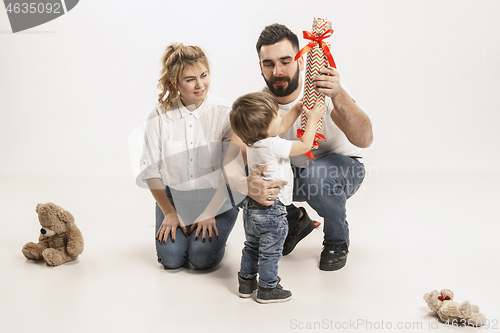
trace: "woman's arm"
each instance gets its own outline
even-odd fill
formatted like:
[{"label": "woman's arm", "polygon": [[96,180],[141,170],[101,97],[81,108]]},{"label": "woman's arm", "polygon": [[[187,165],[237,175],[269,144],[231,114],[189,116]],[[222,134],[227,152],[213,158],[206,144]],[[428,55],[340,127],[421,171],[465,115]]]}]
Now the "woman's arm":
[{"label": "woman's arm", "polygon": [[156,238],[161,242],[166,242],[166,241],[170,232],[171,236],[173,242],[175,242],[175,236],[177,227],[180,226],[184,234],[186,234],[186,228],[181,219],[178,215],[175,209],[169,200],[166,194],[162,183],[160,179],[156,178],[148,179],[145,180],[154,198],[162,211],[164,215],[164,220],[157,233]]}]

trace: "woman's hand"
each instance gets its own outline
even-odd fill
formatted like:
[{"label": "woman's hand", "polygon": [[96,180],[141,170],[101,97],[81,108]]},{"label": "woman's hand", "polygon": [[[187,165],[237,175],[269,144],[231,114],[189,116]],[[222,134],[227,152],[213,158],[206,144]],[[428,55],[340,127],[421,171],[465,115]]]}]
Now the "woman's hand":
[{"label": "woman's hand", "polygon": [[202,242],[205,242],[207,232],[208,230],[208,240],[211,241],[213,235],[213,231],[215,232],[215,236],[218,237],[219,236],[218,231],[216,225],[215,217],[211,217],[202,221],[196,222],[191,226],[190,231],[191,233],[195,228],[197,229],[195,235],[195,240],[197,240],[201,231],[202,237]]},{"label": "woman's hand", "polygon": [[168,238],[169,232],[171,235],[172,242],[175,242],[176,232],[177,227],[181,227],[183,233],[186,235],[186,228],[180,216],[174,211],[173,213],[166,214],[162,223],[155,237],[161,242],[166,242]]}]

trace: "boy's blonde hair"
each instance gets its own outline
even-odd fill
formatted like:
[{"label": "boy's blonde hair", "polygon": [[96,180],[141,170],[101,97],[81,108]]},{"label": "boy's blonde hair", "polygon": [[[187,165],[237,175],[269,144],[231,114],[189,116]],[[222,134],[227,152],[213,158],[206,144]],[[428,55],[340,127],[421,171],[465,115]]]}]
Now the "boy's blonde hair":
[{"label": "boy's blonde hair", "polygon": [[230,114],[230,121],[233,132],[248,146],[252,146],[257,141],[267,138],[269,133],[269,127],[271,122],[278,112],[279,107],[278,103],[274,97],[268,93],[262,92],[257,92],[244,95],[240,97],[233,103],[232,110]]},{"label": "boy's blonde hair", "polygon": [[173,43],[167,47],[161,59],[162,68],[160,71],[160,77],[158,85],[159,92],[158,102],[164,106],[165,111],[170,110],[172,102],[179,94],[178,88],[180,77],[186,68],[203,65],[210,71],[209,64],[204,52],[197,46],[186,46],[181,43]]}]

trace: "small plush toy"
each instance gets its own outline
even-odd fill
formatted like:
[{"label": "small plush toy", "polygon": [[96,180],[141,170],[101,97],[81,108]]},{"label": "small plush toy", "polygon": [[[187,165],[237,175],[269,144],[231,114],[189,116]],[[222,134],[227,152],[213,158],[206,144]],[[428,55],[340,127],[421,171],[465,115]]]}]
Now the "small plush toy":
[{"label": "small plush toy", "polygon": [[479,307],[471,304],[468,300],[460,304],[452,300],[454,296],[453,292],[448,289],[444,289],[439,292],[435,290],[429,293],[426,293],[423,298],[427,302],[428,306],[431,310],[436,311],[441,321],[448,323],[452,323],[470,325],[479,327],[485,325],[485,316],[479,312]]},{"label": "small plush toy", "polygon": [[42,226],[38,244],[30,242],[23,246],[22,252],[27,259],[34,260],[44,260],[50,266],[58,266],[64,263],[75,260],[83,251],[84,246],[83,237],[79,229],[75,224],[73,215],[68,211],[55,204],[51,203],[41,204],[41,203],[36,206],[39,221]]}]

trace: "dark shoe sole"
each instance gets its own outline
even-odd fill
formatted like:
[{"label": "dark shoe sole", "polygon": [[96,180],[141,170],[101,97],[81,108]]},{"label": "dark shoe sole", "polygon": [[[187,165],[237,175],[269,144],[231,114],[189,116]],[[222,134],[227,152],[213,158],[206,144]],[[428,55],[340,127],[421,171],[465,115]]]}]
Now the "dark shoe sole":
[{"label": "dark shoe sole", "polygon": [[342,262],[336,263],[321,263],[321,261],[320,260],[319,268],[320,270],[327,271],[334,271],[338,270],[342,268],[346,265],[347,260]]},{"label": "dark shoe sole", "polygon": [[250,298],[253,294],[257,292],[257,289],[255,289],[252,293],[248,294],[238,293],[239,297],[244,298]]},{"label": "dark shoe sole", "polygon": [[259,303],[263,304],[278,303],[285,302],[289,301],[292,297],[292,295],[289,296],[289,297],[281,299],[274,299],[266,300],[257,298],[256,301]]}]

